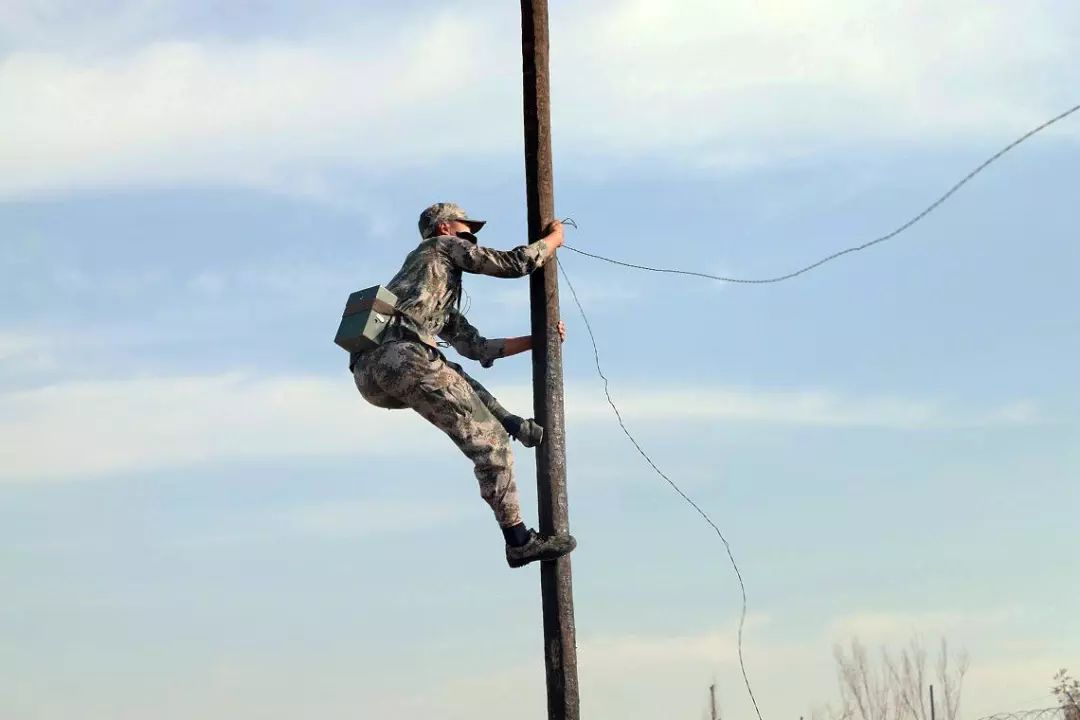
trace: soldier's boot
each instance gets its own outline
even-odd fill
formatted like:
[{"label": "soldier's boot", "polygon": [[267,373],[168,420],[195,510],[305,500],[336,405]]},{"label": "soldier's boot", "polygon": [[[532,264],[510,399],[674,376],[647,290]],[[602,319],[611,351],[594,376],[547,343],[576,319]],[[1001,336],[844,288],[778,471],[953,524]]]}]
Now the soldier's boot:
[{"label": "soldier's boot", "polygon": [[512,568],[518,568],[538,560],[553,560],[568,554],[576,548],[576,539],[570,534],[542,535],[533,529],[527,529],[528,540],[522,545],[516,546],[506,543],[506,557],[508,565]]},{"label": "soldier's boot", "polygon": [[522,443],[525,447],[530,448],[537,446],[542,442],[544,431],[543,427],[538,424],[532,418],[524,419],[519,416],[513,415],[508,415],[501,421],[510,436]]}]

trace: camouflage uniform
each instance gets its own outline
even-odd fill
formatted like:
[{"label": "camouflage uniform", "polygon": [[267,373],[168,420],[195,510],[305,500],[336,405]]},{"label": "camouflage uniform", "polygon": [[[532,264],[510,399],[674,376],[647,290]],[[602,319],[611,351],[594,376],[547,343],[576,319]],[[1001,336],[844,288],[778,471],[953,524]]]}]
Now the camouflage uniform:
[{"label": "camouflage uniform", "polygon": [[499,525],[506,529],[522,522],[513,470],[513,457],[508,435],[501,422],[508,414],[487,391],[458,365],[448,361],[436,347],[435,336],[442,339],[463,355],[488,367],[505,352],[503,341],[484,339],[457,308],[461,292],[461,272],[516,279],[534,272],[553,254],[548,244],[543,240],[505,252],[481,247],[473,241],[455,236],[438,236],[425,239],[410,254],[387,288],[397,296],[400,314],[394,318],[377,348],[351,356],[351,365],[357,387],[365,399],[375,406],[393,409],[409,407],[447,434],[473,463],[483,499],[492,507]]}]

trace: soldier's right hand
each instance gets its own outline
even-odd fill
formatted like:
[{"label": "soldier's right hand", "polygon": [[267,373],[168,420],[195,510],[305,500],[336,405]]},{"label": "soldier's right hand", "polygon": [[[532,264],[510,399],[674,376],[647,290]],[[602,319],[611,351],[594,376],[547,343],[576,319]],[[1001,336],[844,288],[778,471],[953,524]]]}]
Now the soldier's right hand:
[{"label": "soldier's right hand", "polygon": [[564,243],[564,230],[562,222],[558,220],[554,220],[545,227],[545,235],[543,239],[551,244],[555,248],[561,247]]}]

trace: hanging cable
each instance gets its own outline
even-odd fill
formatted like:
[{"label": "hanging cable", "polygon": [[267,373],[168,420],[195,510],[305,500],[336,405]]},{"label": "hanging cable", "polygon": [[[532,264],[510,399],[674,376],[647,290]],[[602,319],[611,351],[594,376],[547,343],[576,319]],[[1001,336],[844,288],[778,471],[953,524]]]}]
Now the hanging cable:
[{"label": "hanging cable", "polygon": [[648,271],[692,276],[732,283],[749,284],[765,284],[781,282],[801,275],[844,255],[860,251],[886,241],[900,234],[921,220],[946,201],[963,186],[995,161],[1031,137],[1080,110],[1080,105],[1076,105],[1024,134],[997,152],[974,169],[931,204],[911,219],[887,234],[862,244],[836,252],[813,263],[789,273],[774,277],[758,279],[735,278],[699,272],[654,267],[626,262],[584,251],[567,245],[562,246],[575,253],[625,267]]},{"label": "hanging cable", "polygon": [[[755,284],[775,283],[794,278],[849,253],[861,251],[897,236],[921,220],[945,202],[962,187],[998,159],[1034,135],[1080,110],[1079,104],[1022,135],[983,162],[917,215],[889,233],[865,243],[836,252],[811,264],[786,274],[770,278],[752,279],[728,277],[699,272],[654,267],[625,262],[585,251],[563,244],[564,248],[578,254],[632,269],[699,277],[732,283]],[[758,720],[763,719],[747,673],[743,651],[743,638],[748,605],[745,583],[729,543],[720,529],[707,513],[658,467],[630,431],[610,392],[610,383],[601,366],[596,338],[580,299],[562,263],[555,260],[586,327],[592,347],[596,369],[602,381],[605,395],[623,432],[637,451],[653,470],[687,503],[694,509],[715,532],[721,541],[737,578],[742,600],[737,639],[738,660],[743,679]],[[574,228],[578,227],[572,218],[566,218],[561,222]]]},{"label": "hanging cable", "polygon": [[[743,635],[748,606],[745,583],[728,541],[716,524],[705,511],[659,468],[631,433],[611,395],[609,381],[601,367],[596,339],[590,323],[574,287],[561,263],[556,257],[556,262],[560,270],[585,325],[592,345],[596,369],[603,382],[605,395],[623,432],[637,451],[660,477],[699,514],[714,531],[722,542],[736,576],[741,593],[741,610],[738,628],[737,645],[739,665],[746,688],[758,719],[763,720],[749,680],[743,655]],[[577,224],[570,218],[561,221],[576,228]]]}]

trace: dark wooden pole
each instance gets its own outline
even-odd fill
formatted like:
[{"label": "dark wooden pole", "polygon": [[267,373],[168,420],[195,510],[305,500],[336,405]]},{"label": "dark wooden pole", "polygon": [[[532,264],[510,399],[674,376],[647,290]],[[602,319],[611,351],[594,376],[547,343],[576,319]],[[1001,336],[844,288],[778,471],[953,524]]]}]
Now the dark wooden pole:
[{"label": "dark wooden pole", "polygon": [[[535,419],[545,428],[544,440],[537,450],[537,478],[540,532],[569,532],[568,505],[566,486],[563,379],[561,345],[556,328],[559,319],[558,268],[553,259],[530,278],[534,408]],[[546,0],[521,0],[522,27],[524,124],[526,183],[529,239],[534,241],[542,236],[544,227],[555,218],[554,209],[550,123],[548,13]],[[549,720],[579,720],[579,703],[570,556],[540,564]]]}]

